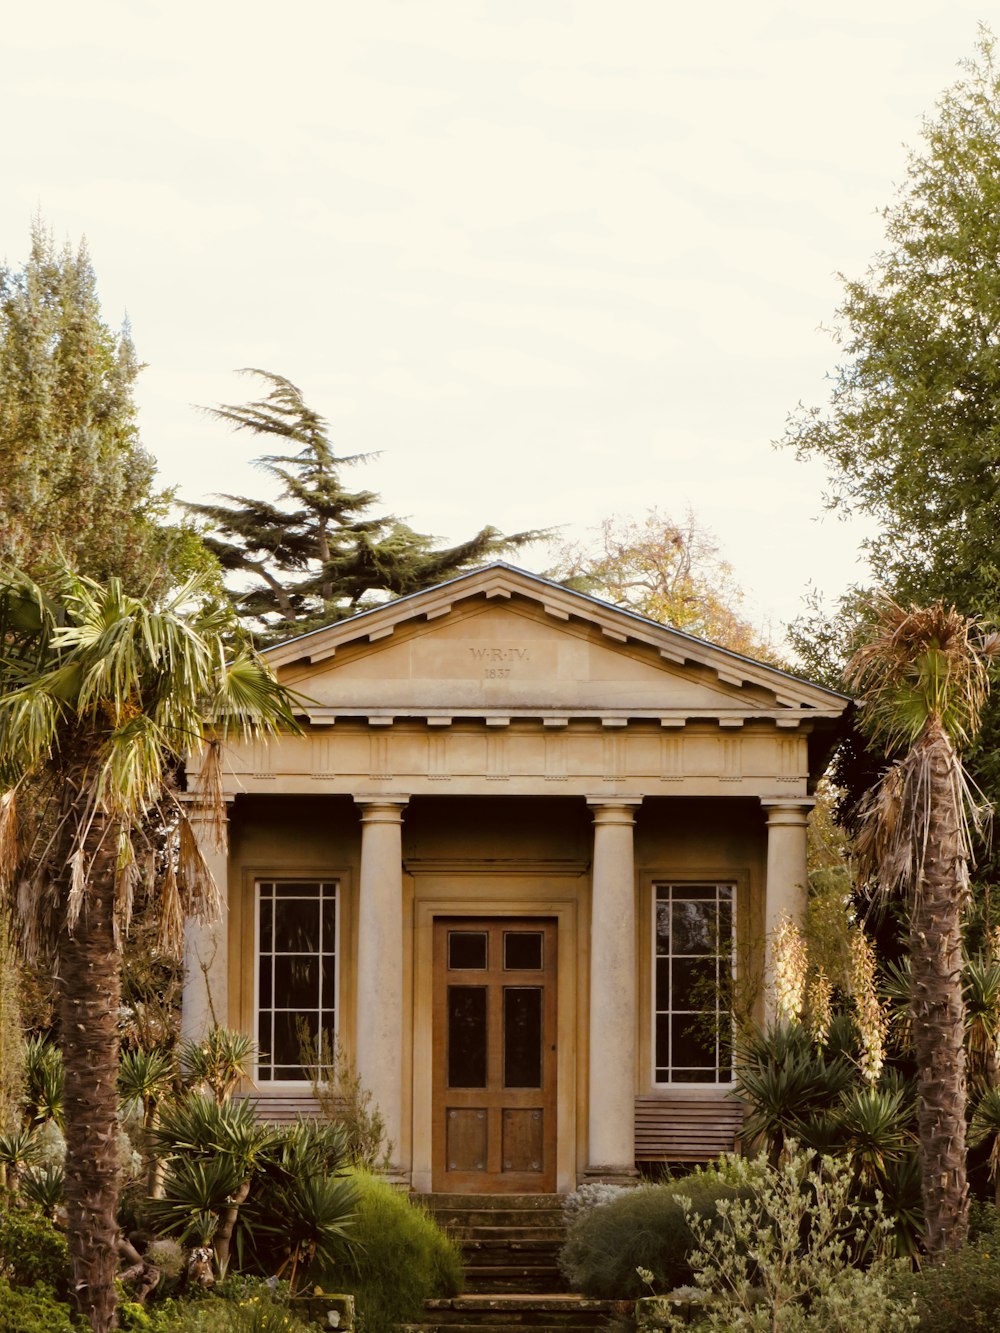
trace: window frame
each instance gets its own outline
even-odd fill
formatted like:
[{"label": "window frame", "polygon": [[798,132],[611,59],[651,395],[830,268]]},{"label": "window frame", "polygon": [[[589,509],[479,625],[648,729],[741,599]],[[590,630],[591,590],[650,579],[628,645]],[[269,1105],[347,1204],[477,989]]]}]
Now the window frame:
[{"label": "window frame", "polygon": [[[737,951],[739,935],[739,903],[742,885],[737,875],[710,875],[695,877],[677,877],[657,875],[651,879],[647,919],[649,930],[647,1011],[648,1017],[648,1062],[650,1087],[655,1091],[680,1092],[692,1096],[711,1091],[732,1089],[735,1085],[735,1070],[731,1060],[729,1080],[719,1078],[718,1053],[715,1061],[713,1078],[702,1080],[680,1080],[659,1078],[657,1056],[657,1019],[660,1014],[672,1015],[675,1011],[672,1006],[666,1010],[658,1010],[657,1003],[657,911],[661,890],[679,891],[682,902],[684,890],[715,890],[715,903],[719,904],[718,889],[729,889],[731,911],[729,965],[731,981],[735,988],[737,980]],[[723,955],[718,952],[715,956],[723,964]],[[735,1042],[735,1016],[732,1037]],[[670,1064],[668,1074],[674,1069]]]},{"label": "window frame", "polygon": [[[320,909],[328,891],[332,891],[334,906],[333,990],[334,1038],[339,1042],[341,1021],[342,919],[343,876],[324,872],[308,873],[299,872],[289,873],[280,871],[273,873],[256,873],[252,879],[253,905],[252,967],[252,1030],[255,1043],[259,1048],[261,1008],[260,1000],[261,924],[262,886],[282,884],[318,885]],[[254,1080],[261,1091],[301,1091],[310,1087],[310,1079],[306,1077],[299,1079],[269,1077],[265,1070],[276,1065],[272,1057],[265,1066],[258,1051],[254,1058]],[[320,1018],[324,1010],[321,989],[315,1007],[310,1011]],[[273,1036],[274,995],[272,991],[272,1004],[264,1009],[272,1014],[272,1042]],[[268,955],[272,960],[277,956],[284,956],[272,949]],[[320,964],[319,984],[322,988],[322,968]],[[317,949],[317,958],[321,960],[325,955]]]}]

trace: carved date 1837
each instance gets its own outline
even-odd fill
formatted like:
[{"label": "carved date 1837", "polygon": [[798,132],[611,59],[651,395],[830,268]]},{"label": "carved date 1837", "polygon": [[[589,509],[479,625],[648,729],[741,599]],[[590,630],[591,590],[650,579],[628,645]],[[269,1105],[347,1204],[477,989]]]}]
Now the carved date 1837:
[{"label": "carved date 1837", "polygon": [[530,660],[528,648],[508,646],[509,647],[469,647],[468,651],[477,665],[483,669],[483,678],[488,679],[502,679],[510,676],[512,667]]}]

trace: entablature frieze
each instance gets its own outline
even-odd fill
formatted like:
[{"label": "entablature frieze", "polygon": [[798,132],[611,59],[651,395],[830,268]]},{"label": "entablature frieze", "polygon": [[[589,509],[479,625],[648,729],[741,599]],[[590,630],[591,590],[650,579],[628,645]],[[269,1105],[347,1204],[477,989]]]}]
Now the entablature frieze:
[{"label": "entablature frieze", "polygon": [[615,797],[661,795],[806,797],[809,783],[809,726],[791,730],[764,722],[735,729],[701,720],[676,728],[615,717],[613,726],[593,722],[552,726],[515,719],[507,725],[488,726],[467,721],[427,728],[411,721],[373,728],[358,720],[333,727],[316,727],[299,736],[283,736],[269,742],[226,749],[226,791],[321,792],[375,797],[396,791],[437,794],[605,795]]}]

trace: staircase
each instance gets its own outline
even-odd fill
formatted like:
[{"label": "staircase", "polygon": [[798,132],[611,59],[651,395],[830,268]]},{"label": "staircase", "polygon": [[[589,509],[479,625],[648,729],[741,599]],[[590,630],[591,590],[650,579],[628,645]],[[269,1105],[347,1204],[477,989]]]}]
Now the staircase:
[{"label": "staircase", "polygon": [[565,1333],[604,1327],[613,1304],[568,1293],[557,1263],[565,1232],[562,1216],[562,1196],[556,1195],[425,1195],[418,1198],[461,1247],[466,1273],[466,1292],[460,1297],[428,1301],[423,1323],[403,1326],[400,1333],[500,1333],[504,1330],[531,1329],[535,1333]]}]

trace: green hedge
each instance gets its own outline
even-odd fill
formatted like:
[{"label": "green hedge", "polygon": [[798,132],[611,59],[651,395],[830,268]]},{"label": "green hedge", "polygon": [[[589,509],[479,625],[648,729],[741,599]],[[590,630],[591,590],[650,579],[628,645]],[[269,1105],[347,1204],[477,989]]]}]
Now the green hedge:
[{"label": "green hedge", "polygon": [[69,1263],[66,1239],[45,1216],[35,1209],[16,1206],[10,1197],[0,1199],[0,1276],[6,1277],[14,1287],[30,1287],[37,1282],[44,1283],[60,1297],[66,1297],[69,1289]]},{"label": "green hedge", "polygon": [[938,1265],[924,1267],[919,1273],[905,1275],[898,1280],[901,1294],[916,1295],[920,1333],[985,1333],[996,1329],[1000,1323],[1000,1215],[992,1205],[976,1205],[972,1229],[974,1237],[970,1243],[957,1252],[950,1254]]},{"label": "green hedge", "polygon": [[42,1284],[26,1287],[14,1287],[4,1278],[0,1277],[0,1333],[77,1333],[77,1326],[72,1322],[67,1305],[57,1299],[49,1288]]},{"label": "green hedge", "polygon": [[340,1266],[322,1276],[326,1290],[355,1294],[358,1326],[365,1333],[389,1333],[396,1324],[419,1319],[426,1298],[452,1296],[462,1289],[464,1276],[459,1250],[423,1209],[411,1203],[406,1196],[382,1179],[359,1170],[354,1177],[358,1188],[357,1212],[350,1231],[351,1253]]},{"label": "green hedge", "polygon": [[658,1290],[665,1292],[691,1281],[692,1275],[687,1259],[694,1239],[676,1196],[685,1195],[699,1214],[711,1213],[717,1200],[736,1197],[739,1191],[711,1169],[668,1184],[640,1186],[578,1215],[571,1223],[560,1258],[561,1269],[573,1290],[602,1299],[631,1299],[651,1293],[636,1271],[639,1266],[653,1273]]}]

